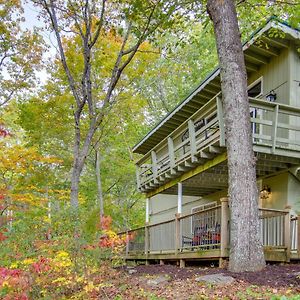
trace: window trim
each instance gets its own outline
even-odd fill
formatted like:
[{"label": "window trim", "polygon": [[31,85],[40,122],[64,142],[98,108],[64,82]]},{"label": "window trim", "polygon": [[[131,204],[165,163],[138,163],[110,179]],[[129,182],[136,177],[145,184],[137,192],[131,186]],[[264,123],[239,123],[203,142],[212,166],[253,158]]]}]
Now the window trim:
[{"label": "window trim", "polygon": [[253,98],[258,98],[262,96],[263,96],[263,90],[264,92],[263,85],[263,76],[261,76],[255,80],[249,85],[248,84],[247,91],[248,91],[253,87],[256,85],[260,82],[261,82],[261,90],[260,94],[259,94],[255,97]]}]

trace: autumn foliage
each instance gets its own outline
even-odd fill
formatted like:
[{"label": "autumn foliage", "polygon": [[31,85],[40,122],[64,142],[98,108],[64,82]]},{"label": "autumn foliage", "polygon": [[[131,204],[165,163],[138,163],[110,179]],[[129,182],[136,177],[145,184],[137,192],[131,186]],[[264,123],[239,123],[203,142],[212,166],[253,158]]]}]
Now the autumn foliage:
[{"label": "autumn foliage", "polygon": [[[4,226],[0,235],[0,253],[2,260],[0,270],[0,299],[18,299],[22,300],[49,297],[54,300],[63,297],[74,297],[90,299],[92,294],[97,294],[92,278],[102,265],[120,263],[120,253],[124,248],[126,241],[115,233],[112,229],[112,217],[103,215],[101,226],[95,222],[93,241],[87,242],[83,229],[83,224],[76,224],[76,220],[72,219],[72,211],[66,211],[64,216],[53,216],[50,224],[41,215],[39,223],[32,222],[32,218],[24,219],[21,229],[15,224],[15,232],[11,232]],[[20,233],[24,234],[24,229],[28,243],[20,237]],[[74,233],[75,228],[78,233],[74,238]],[[41,208],[35,208],[37,210],[41,213]]]}]

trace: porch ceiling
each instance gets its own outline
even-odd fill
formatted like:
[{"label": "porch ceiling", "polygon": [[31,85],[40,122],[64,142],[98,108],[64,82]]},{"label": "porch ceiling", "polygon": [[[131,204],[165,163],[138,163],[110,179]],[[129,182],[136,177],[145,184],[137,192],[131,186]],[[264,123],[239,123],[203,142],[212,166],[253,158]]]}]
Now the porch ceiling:
[{"label": "porch ceiling", "polygon": [[[224,190],[228,188],[228,175],[227,160],[215,166],[182,182],[183,186],[183,195],[188,196],[196,196],[200,197],[220,191]],[[259,153],[255,153],[257,161],[256,164],[256,169],[257,179],[269,177],[279,173],[287,171],[289,169],[300,165],[300,158],[289,157]],[[177,186],[175,183],[173,186],[162,192],[164,194],[177,194]]]},{"label": "porch ceiling", "polygon": [[[145,154],[177,128],[181,124],[221,91],[220,74],[219,67],[210,74],[207,77],[191,94],[176,107],[139,142],[132,148],[135,153]],[[289,47],[289,41],[297,39],[300,40],[298,31],[292,29],[287,25],[270,20],[266,25],[255,33],[250,40],[246,42],[243,46],[246,67],[248,76],[253,72],[257,72],[261,66],[268,64],[272,57],[278,56],[281,50]],[[278,28],[286,33],[285,37],[280,38],[270,37],[267,32],[273,28]]]}]

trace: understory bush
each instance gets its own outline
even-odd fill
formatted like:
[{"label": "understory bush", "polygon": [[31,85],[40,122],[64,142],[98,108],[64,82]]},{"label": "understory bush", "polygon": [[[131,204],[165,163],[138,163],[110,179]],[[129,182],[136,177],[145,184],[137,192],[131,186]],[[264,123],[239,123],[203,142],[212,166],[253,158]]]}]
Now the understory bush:
[{"label": "understory bush", "polygon": [[47,215],[43,209],[37,208],[17,213],[7,226],[2,228],[2,237],[0,243],[0,299],[17,299],[21,300],[30,299],[80,299],[89,298],[88,294],[93,292],[95,288],[91,279],[100,270],[104,270],[116,264],[122,263],[120,252],[124,249],[125,240],[118,236],[111,228],[111,218],[107,216],[102,217],[102,223],[96,211],[90,211],[84,208],[76,212],[69,208],[58,210]]}]

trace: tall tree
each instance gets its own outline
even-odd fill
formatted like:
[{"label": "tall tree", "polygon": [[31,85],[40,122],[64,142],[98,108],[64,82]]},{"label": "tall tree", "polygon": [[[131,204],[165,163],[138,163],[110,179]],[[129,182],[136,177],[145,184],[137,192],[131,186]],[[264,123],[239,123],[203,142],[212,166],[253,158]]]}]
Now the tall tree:
[{"label": "tall tree", "polygon": [[20,0],[8,1],[0,0],[0,83],[0,108],[10,101],[18,92],[27,91],[35,87],[36,80],[35,71],[41,67],[41,63],[43,48],[42,40],[37,30],[33,30],[33,31],[22,29],[23,15],[23,9]]},{"label": "tall tree", "polygon": [[[179,8],[178,1],[164,1],[158,0],[154,1],[134,0],[115,1],[99,0],[72,1],[46,0],[33,0],[41,9],[47,23],[54,33],[56,38],[58,51],[68,82],[69,87],[74,99],[74,123],[75,127],[72,171],[71,182],[71,204],[74,208],[78,207],[78,194],[80,177],[95,133],[101,124],[110,107],[114,104],[118,93],[117,85],[124,71],[133,59],[142,43],[159,28],[163,28],[163,24],[171,25],[172,21],[171,17]],[[102,96],[95,97],[95,91],[99,89],[94,82],[106,61],[96,67],[93,63],[95,46],[102,42],[101,37],[103,32],[113,32],[118,31],[122,33],[121,44],[109,77],[105,78],[102,88]],[[83,66],[78,75],[75,77],[72,62],[68,62],[66,58],[64,39],[71,36],[79,37],[81,42],[77,50],[81,55]],[[83,119],[89,119],[88,129],[82,130],[81,124]]]},{"label": "tall tree", "polygon": [[249,271],[258,271],[265,267],[263,248],[260,236],[258,209],[258,193],[256,181],[256,164],[253,150],[247,90],[247,77],[238,24],[235,2],[232,0],[209,0],[207,4],[207,10],[213,22],[219,60],[224,111],[227,145],[228,158],[229,192],[229,202],[231,210],[231,223],[230,228],[231,232],[229,269],[236,272]]}]

